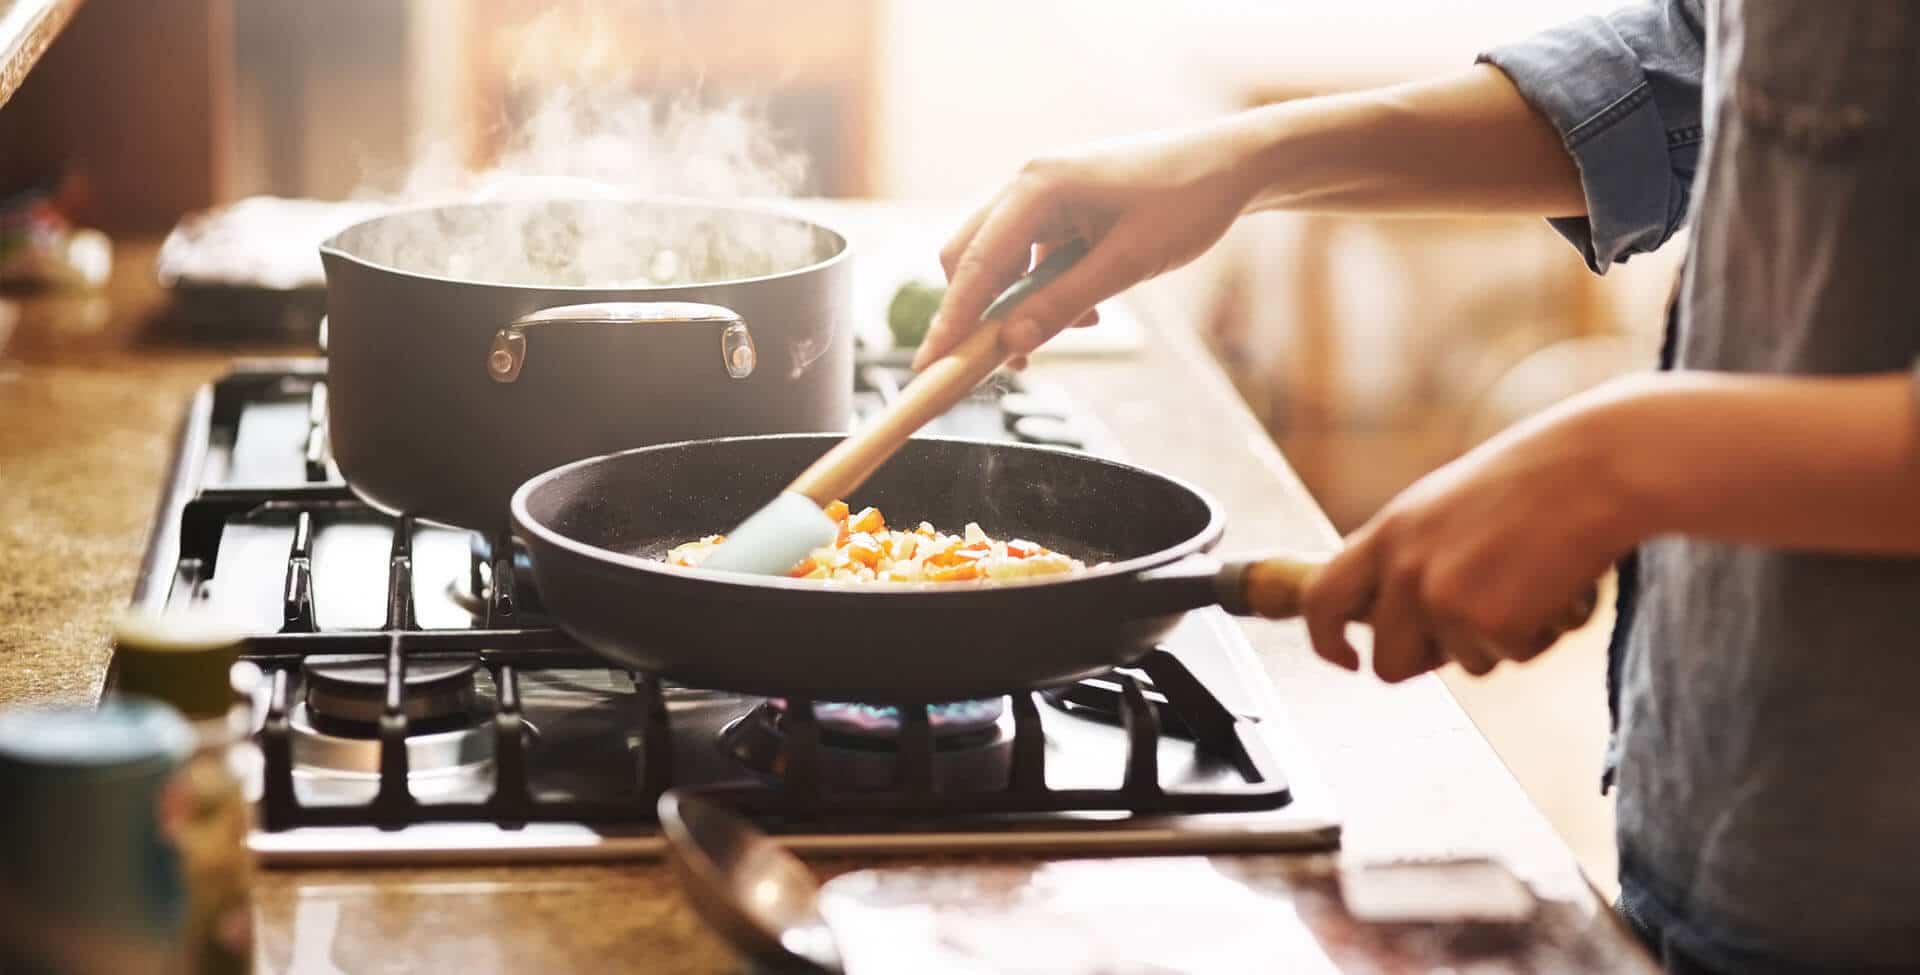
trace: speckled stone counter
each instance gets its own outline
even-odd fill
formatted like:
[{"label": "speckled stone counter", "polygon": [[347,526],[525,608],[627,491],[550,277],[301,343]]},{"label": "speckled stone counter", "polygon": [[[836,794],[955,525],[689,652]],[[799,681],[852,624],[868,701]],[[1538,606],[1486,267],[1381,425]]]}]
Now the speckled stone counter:
[{"label": "speckled stone counter", "polygon": [[106,635],[109,620],[130,594],[178,422],[193,390],[225,368],[231,353],[142,345],[142,325],[161,300],[151,274],[152,245],[137,244],[119,247],[119,272],[106,295],[12,297],[0,305],[0,704],[89,700],[96,694],[108,659]]},{"label": "speckled stone counter", "polygon": [[[192,391],[246,350],[192,348],[146,339],[141,325],[161,298],[151,281],[151,244],[120,247],[116,280],[106,298],[33,298],[0,311],[0,705],[92,699],[108,661],[106,626],[130,594],[177,424]],[[735,967],[725,949],[701,928],[661,863],[566,867],[276,870],[261,876],[257,905],[263,971],[307,972],[716,971]],[[1479,853],[1503,859],[1545,895],[1579,905],[1610,938],[1622,937],[1580,876],[1571,855],[1437,680],[1428,678],[1389,688],[1318,663],[1295,624],[1248,622],[1244,628],[1339,801],[1345,824],[1344,857],[1367,861]],[[1191,304],[1191,282],[1178,273],[1129,297],[1150,336],[1151,354],[1036,364],[1037,378],[1059,384],[1118,435],[1132,460],[1189,478],[1222,502],[1231,519],[1223,550],[1330,551],[1338,537],[1179,317]],[[863,246],[925,246],[898,234],[942,225],[943,213],[869,205],[834,209]],[[824,873],[863,865],[835,862]]]}]

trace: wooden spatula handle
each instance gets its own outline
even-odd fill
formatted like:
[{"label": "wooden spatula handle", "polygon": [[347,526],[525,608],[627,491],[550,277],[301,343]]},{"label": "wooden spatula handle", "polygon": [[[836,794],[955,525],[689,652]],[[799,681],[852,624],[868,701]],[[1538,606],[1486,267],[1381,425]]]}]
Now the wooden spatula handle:
[{"label": "wooden spatula handle", "polygon": [[930,365],[903,389],[892,404],[866,426],[833,447],[794,481],[788,489],[806,496],[823,506],[849,495],[926,423],[938,418],[999,368],[1007,359],[1001,343],[1002,322],[988,321],[947,355]]},{"label": "wooden spatula handle", "polygon": [[983,313],[981,326],[957,347],[922,371],[881,414],[830,450],[792,482],[787,491],[800,494],[823,506],[850,495],[919,429],[954,406],[1008,359],[1001,337],[1005,316],[1028,296],[1046,286],[1089,252],[1090,246],[1084,239],[1074,239],[1057,247],[1031,271],[1000,295]]}]

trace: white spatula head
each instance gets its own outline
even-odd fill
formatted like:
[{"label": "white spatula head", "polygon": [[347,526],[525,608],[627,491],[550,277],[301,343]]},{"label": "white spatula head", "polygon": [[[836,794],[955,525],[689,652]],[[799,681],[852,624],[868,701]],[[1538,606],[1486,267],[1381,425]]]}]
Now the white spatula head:
[{"label": "white spatula head", "polygon": [[838,535],[838,524],[826,515],[820,506],[808,497],[794,492],[784,492],[737,527],[701,564],[702,569],[764,575],[784,575],[815,549],[832,543]]}]

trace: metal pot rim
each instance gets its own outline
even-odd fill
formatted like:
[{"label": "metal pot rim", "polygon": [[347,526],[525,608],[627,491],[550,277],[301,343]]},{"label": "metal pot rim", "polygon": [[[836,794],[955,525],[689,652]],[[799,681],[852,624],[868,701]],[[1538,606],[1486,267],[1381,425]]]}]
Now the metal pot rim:
[{"label": "metal pot rim", "polygon": [[[345,227],[319,244],[319,253],[384,273],[427,282],[525,292],[532,291],[559,294],[581,294],[617,292],[637,294],[682,292],[688,289],[729,286],[776,281],[814,273],[848,260],[854,247],[845,233],[772,200],[740,202],[676,196],[641,196],[602,198],[556,196],[525,199],[428,203],[400,206]],[[830,256],[808,265],[764,275],[645,287],[612,287],[601,285],[520,284],[473,278],[452,277],[409,270],[367,259],[348,250],[341,240],[360,228],[389,219],[437,210],[502,205],[517,202],[591,205],[610,204],[623,206],[637,204],[674,208],[733,211],[771,218],[789,219],[827,233],[839,244]]]}]

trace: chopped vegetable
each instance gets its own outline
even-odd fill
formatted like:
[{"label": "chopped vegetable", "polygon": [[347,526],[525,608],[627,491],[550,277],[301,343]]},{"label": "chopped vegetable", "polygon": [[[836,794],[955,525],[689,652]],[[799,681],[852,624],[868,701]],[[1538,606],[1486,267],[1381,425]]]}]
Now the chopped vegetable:
[{"label": "chopped vegetable", "polygon": [[[835,543],[815,550],[787,573],[794,578],[851,582],[951,582],[981,580],[1003,580],[1085,571],[1086,564],[1022,538],[1003,543],[992,538],[976,523],[968,523],[959,535],[944,534],[923,520],[912,531],[888,530],[882,513],[870,506],[853,514],[847,504],[837,501],[823,509],[840,526]],[[724,536],[712,535],[675,547],[666,558],[670,564],[697,568],[724,540]]]},{"label": "chopped vegetable", "polygon": [[865,532],[860,532],[851,536],[845,548],[850,560],[871,568],[878,568],[883,552],[881,546],[872,535]]},{"label": "chopped vegetable", "polygon": [[945,568],[937,569],[929,574],[929,578],[936,582],[966,581],[979,578],[980,570],[977,564],[969,562]]},{"label": "chopped vegetable", "polygon": [[867,507],[846,520],[850,531],[868,533],[876,533],[885,530],[885,519],[875,507]]}]

